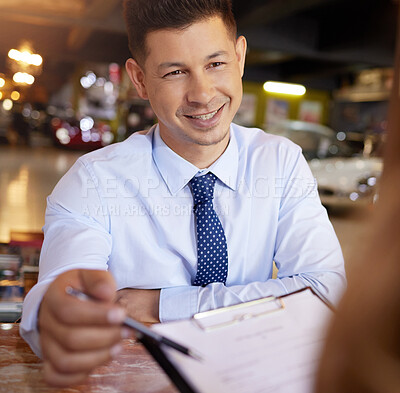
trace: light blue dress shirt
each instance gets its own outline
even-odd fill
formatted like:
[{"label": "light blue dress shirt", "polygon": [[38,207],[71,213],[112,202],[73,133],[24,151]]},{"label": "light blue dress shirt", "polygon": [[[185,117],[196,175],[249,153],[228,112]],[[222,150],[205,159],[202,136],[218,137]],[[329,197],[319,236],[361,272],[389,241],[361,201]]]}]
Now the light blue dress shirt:
[{"label": "light blue dress shirt", "polygon": [[[195,313],[271,295],[279,296],[309,285],[335,304],[345,287],[344,262],[339,244],[325,209],[320,202],[315,181],[299,147],[287,139],[231,124],[229,145],[219,159],[207,169],[200,170],[168,148],[159,135],[158,125],[146,133],[136,133],[124,141],[82,156],[61,180],[48,198],[44,230],[45,238],[41,254],[39,281],[28,294],[25,300],[20,331],[36,353],[40,354],[36,324],[37,312],[41,299],[49,284],[60,273],[76,268],[109,270],[113,275],[119,288],[161,288],[159,313],[161,322],[191,317]],[[214,206],[224,229],[227,240],[229,265],[226,286],[216,282],[203,287],[191,286],[196,274],[197,246],[192,192],[188,183],[192,177],[209,171],[217,176],[214,194]],[[279,270],[277,279],[272,279],[274,260]]]}]

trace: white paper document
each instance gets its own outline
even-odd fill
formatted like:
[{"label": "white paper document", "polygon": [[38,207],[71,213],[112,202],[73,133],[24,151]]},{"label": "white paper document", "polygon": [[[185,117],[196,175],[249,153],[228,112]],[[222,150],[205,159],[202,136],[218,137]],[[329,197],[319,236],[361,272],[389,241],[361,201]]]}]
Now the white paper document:
[{"label": "white paper document", "polygon": [[169,348],[163,348],[168,358],[190,384],[200,393],[312,393],[315,374],[324,340],[326,328],[333,313],[312,291],[308,289],[280,298],[268,298],[235,306],[200,314],[189,320],[155,325],[151,327],[163,335],[198,352],[202,356],[203,361],[196,360]]}]

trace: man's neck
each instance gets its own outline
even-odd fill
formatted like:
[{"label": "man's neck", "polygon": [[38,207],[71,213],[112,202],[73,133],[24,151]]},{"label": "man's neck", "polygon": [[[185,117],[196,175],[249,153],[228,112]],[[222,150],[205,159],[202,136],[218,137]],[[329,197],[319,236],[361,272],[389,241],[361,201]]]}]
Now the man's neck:
[{"label": "man's neck", "polygon": [[196,144],[192,142],[184,143],[180,143],[178,146],[176,145],[166,137],[160,133],[161,138],[167,146],[177,154],[198,168],[203,169],[207,168],[213,164],[225,151],[229,143],[230,136],[228,131],[224,138],[220,141],[214,144],[206,145]]},{"label": "man's neck", "polygon": [[185,159],[200,169],[204,169],[209,167],[223,154],[226,149],[229,142],[229,138],[223,145],[222,142],[217,145],[207,146],[200,146],[196,149],[192,149],[189,151],[183,152],[183,154],[178,154]]}]

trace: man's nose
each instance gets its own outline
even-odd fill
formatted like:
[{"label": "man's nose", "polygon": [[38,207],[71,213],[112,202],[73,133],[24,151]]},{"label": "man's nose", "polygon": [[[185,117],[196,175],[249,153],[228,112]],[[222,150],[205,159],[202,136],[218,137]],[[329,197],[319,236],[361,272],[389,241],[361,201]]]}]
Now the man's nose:
[{"label": "man's nose", "polygon": [[211,101],[214,96],[215,92],[215,88],[213,80],[207,75],[203,73],[196,75],[191,75],[187,92],[187,99],[189,103],[207,104]]}]

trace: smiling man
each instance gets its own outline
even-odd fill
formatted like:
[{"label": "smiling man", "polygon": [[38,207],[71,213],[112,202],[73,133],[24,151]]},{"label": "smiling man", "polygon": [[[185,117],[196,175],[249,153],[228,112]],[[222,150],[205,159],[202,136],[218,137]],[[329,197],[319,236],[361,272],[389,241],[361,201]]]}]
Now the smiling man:
[{"label": "smiling man", "polygon": [[165,144],[176,153],[199,168],[208,167],[222,154],[228,145],[230,124],[240,104],[242,96],[241,78],[243,74],[246,45],[245,38],[241,36],[237,40],[233,28],[229,29],[220,16],[210,16],[188,27],[174,30],[158,30],[148,33],[146,40],[147,55],[144,61],[140,55],[136,62],[133,58],[127,61],[127,69],[132,81],[141,97],[149,100],[158,118],[160,135]]},{"label": "smiling man", "polygon": [[[126,314],[142,322],[170,321],[190,317],[199,312],[271,295],[279,296],[309,285],[332,302],[336,302],[345,287],[343,259],[336,236],[318,197],[316,185],[299,147],[285,139],[267,134],[261,130],[244,128],[231,123],[241,101],[246,44],[244,36],[236,37],[236,26],[229,0],[125,0],[125,14],[132,56],[126,63],[127,71],[140,97],[149,101],[159,121],[150,131],[134,134],[125,141],[81,157],[55,188],[48,200],[44,230],[45,239],[41,256],[39,282],[26,297],[20,332],[36,353],[43,356],[45,380],[52,384],[62,386],[82,382],[93,368],[103,363],[120,351],[120,339],[130,334],[121,328],[121,322]],[[96,300],[83,302],[65,293],[68,286],[82,290]],[[272,279],[274,260],[279,270],[277,279]]]}]

